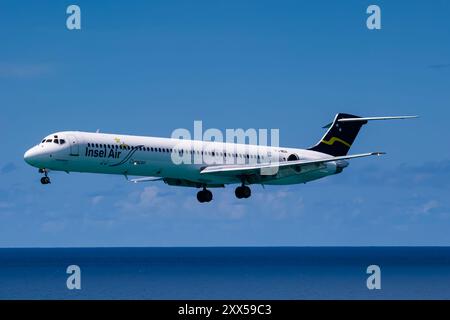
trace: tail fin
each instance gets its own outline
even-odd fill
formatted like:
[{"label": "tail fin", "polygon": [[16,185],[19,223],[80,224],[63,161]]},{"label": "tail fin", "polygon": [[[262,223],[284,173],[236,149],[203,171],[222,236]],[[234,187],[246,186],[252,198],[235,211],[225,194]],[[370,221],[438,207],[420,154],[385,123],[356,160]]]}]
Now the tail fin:
[{"label": "tail fin", "polygon": [[357,135],[360,129],[368,121],[342,122],[344,123],[338,122],[339,119],[348,118],[361,118],[350,114],[338,113],[335,117],[333,122],[325,127],[329,129],[320,141],[314,146],[308,149],[334,156],[343,156],[347,154]]},{"label": "tail fin", "polygon": [[372,117],[360,117],[349,114],[342,113],[338,113],[335,117],[333,122],[325,127],[329,129],[320,141],[314,146],[308,149],[334,156],[346,156],[362,126],[366,124],[371,120],[381,120],[404,119],[415,118],[418,116]]}]

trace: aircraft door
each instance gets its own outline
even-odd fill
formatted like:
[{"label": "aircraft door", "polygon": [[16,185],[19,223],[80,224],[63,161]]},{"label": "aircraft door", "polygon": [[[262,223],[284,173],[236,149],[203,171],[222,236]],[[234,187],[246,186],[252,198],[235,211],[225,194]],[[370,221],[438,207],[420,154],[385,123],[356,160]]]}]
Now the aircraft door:
[{"label": "aircraft door", "polygon": [[70,145],[70,156],[79,156],[79,145],[77,140],[75,136],[74,136],[68,135],[70,136],[67,136],[68,141]]}]

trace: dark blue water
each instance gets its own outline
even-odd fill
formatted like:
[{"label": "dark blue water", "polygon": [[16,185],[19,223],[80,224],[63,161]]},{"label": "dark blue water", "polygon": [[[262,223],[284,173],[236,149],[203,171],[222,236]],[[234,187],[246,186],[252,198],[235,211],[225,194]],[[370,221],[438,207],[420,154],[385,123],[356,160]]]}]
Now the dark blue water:
[{"label": "dark blue water", "polygon": [[[88,248],[54,249],[0,249],[0,299],[7,299],[381,299],[450,299],[450,248],[444,247],[399,248],[393,247],[330,248],[292,247],[288,248]],[[381,290],[368,290],[366,284],[367,277],[366,268],[373,263],[381,267]],[[70,265],[78,265],[81,269],[81,290],[68,290],[66,284],[67,277],[66,268]]]}]

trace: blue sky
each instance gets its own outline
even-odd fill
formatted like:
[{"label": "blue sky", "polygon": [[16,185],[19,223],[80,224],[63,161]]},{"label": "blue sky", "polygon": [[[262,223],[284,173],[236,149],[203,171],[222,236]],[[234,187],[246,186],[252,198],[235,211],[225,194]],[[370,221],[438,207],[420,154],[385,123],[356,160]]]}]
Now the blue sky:
[{"label": "blue sky", "polygon": [[[2,138],[0,165],[0,246],[174,246],[345,245],[450,245],[450,144],[448,140],[448,121],[450,114],[450,5],[448,1],[207,1],[76,1],[82,11],[82,31],[68,31],[65,26],[67,1],[2,1],[0,7],[0,130]],[[329,122],[338,111],[365,116],[417,114],[422,118],[409,121],[372,123],[363,128],[350,152],[387,151],[383,158],[353,160],[343,174],[304,185],[273,187],[254,186],[252,198],[244,201],[235,199],[233,186],[214,192],[214,201],[207,205],[196,203],[196,189],[169,187],[161,183],[132,185],[120,176],[54,173],[52,185],[41,187],[37,170],[23,163],[23,152],[48,134],[60,130],[84,130],[158,136],[169,136],[175,128],[193,129],[193,120],[202,120],[205,128],[280,128],[280,145],[295,147],[309,147],[323,135],[321,126]],[[366,28],[366,7],[374,2],[382,9],[382,30],[372,32]]]}]

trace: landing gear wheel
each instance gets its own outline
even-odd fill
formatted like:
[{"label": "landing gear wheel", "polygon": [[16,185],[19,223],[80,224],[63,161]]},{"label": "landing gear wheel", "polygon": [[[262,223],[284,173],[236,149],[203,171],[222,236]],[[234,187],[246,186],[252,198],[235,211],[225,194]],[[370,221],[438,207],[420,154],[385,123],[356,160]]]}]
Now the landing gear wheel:
[{"label": "landing gear wheel", "polygon": [[244,198],[249,198],[251,195],[251,189],[247,186],[242,187],[244,188]]},{"label": "landing gear wheel", "polygon": [[43,176],[40,180],[41,184],[46,185],[51,183],[50,180],[50,178],[48,176],[48,170],[46,169],[39,168],[38,172],[42,174],[44,174],[44,178]]},{"label": "landing gear wheel", "polygon": [[211,201],[213,197],[212,192],[208,190],[204,190],[206,199],[206,202],[210,202]]},{"label": "landing gear wheel", "polygon": [[251,195],[251,189],[247,186],[243,185],[245,186],[240,186],[235,189],[235,194],[238,199],[247,198],[249,198]]},{"label": "landing gear wheel", "polygon": [[205,202],[204,201],[203,191],[199,191],[197,194],[197,200],[201,203]]},{"label": "landing gear wheel", "polygon": [[49,177],[42,177],[40,181],[41,181],[41,184],[45,185],[50,184],[50,180]]},{"label": "landing gear wheel", "polygon": [[242,199],[243,197],[243,188],[240,186],[236,188],[235,191],[235,195],[238,199]]},{"label": "landing gear wheel", "polygon": [[206,189],[203,189],[197,193],[197,199],[200,203],[209,202],[211,201],[213,197],[212,192]]}]

